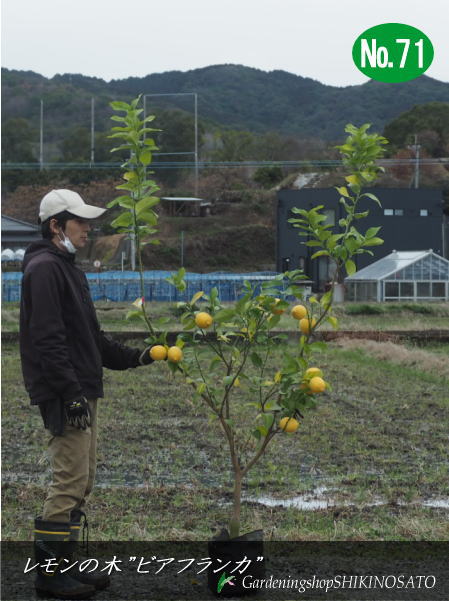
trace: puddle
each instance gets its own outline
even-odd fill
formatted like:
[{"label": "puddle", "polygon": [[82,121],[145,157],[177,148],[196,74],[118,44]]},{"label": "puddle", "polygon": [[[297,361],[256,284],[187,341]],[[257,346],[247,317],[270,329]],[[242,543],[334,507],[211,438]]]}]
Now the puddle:
[{"label": "puddle", "polygon": [[438,508],[449,509],[449,499],[430,499],[423,502],[422,501],[422,505],[434,508]]},{"label": "puddle", "polygon": [[333,500],[324,496],[324,493],[328,491],[327,487],[318,487],[312,491],[312,492],[286,499],[276,499],[268,496],[248,497],[243,497],[244,501],[259,503],[269,507],[281,506],[288,507],[293,507],[297,509],[307,510],[325,509],[336,504],[331,502]]},{"label": "puddle", "polygon": [[[324,486],[319,486],[306,493],[288,498],[276,498],[265,495],[253,496],[242,495],[242,501],[256,503],[269,507],[283,506],[287,508],[291,507],[300,510],[309,511],[340,507],[356,506],[365,507],[371,507],[389,504],[388,499],[381,497],[372,497],[368,502],[358,501],[353,499],[347,500],[337,500],[332,496],[338,489]],[[104,479],[100,476],[95,484],[95,488],[122,488],[149,489],[155,486],[181,486],[194,489],[198,485],[213,488],[220,488],[223,483],[210,478],[206,475],[197,477],[194,483],[190,477],[168,478],[158,474],[146,479],[139,479],[125,473],[124,477],[109,477]],[[42,474],[38,477],[24,472],[2,472],[2,484],[13,483],[37,484],[46,487],[50,481],[51,475],[49,471]],[[416,499],[410,502],[398,500],[396,505],[403,506],[411,506],[415,505],[432,508],[449,510],[449,498],[436,498]]]},{"label": "puddle", "polygon": [[[357,502],[353,500],[343,500],[337,501],[326,493],[332,493],[332,489],[325,487],[318,487],[310,492],[285,499],[279,499],[267,496],[258,496],[256,497],[244,496],[242,500],[261,504],[268,507],[282,506],[285,507],[292,507],[296,509],[308,511],[338,507],[356,506],[371,507],[389,504],[387,498],[375,497],[368,502]],[[449,499],[436,499],[418,500],[411,502],[398,501],[397,505],[404,506],[418,505],[435,508],[449,509]]]},{"label": "puddle", "polygon": [[312,511],[316,509],[326,509],[329,507],[335,507],[336,505],[335,501],[330,497],[329,497],[324,494],[332,490],[324,486],[319,486],[310,492],[287,499],[277,499],[263,495],[258,497],[243,497],[243,501],[249,501],[253,503],[259,503],[268,507],[292,507],[306,511]]}]

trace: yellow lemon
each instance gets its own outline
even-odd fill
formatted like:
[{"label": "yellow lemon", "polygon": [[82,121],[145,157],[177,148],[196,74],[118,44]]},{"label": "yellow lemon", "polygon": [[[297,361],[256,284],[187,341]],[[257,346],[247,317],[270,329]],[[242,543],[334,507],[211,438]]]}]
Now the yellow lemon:
[{"label": "yellow lemon", "polygon": [[199,312],[195,317],[195,322],[198,327],[202,329],[206,329],[210,327],[213,321],[213,319],[211,315],[205,312]]},{"label": "yellow lemon", "polygon": [[167,356],[167,351],[165,347],[161,345],[156,345],[152,347],[151,348],[149,354],[153,360],[158,361],[165,360]]},{"label": "yellow lemon", "polygon": [[312,378],[317,376],[320,377],[323,375],[321,370],[319,368],[315,367],[311,367],[306,370],[305,374],[304,374],[306,378]]},{"label": "yellow lemon", "polygon": [[314,393],[319,393],[323,392],[326,388],[326,383],[321,377],[315,376],[310,380],[309,385],[310,390]]},{"label": "yellow lemon", "polygon": [[234,386],[236,387],[240,387],[240,381],[238,377],[236,378],[235,378],[234,382]]},{"label": "yellow lemon", "polygon": [[304,318],[299,321],[299,326],[302,333],[306,335],[310,334],[311,330],[316,324],[316,319],[312,317],[312,320],[306,319],[308,318]]},{"label": "yellow lemon", "polygon": [[283,431],[291,433],[296,431],[299,427],[299,423],[295,418],[291,417],[285,417],[281,419],[279,423],[280,427]]},{"label": "yellow lemon", "polygon": [[183,357],[183,353],[181,349],[177,346],[173,346],[169,348],[167,355],[168,360],[174,363],[177,363],[181,361]]},{"label": "yellow lemon", "polygon": [[307,310],[305,306],[298,304],[293,307],[291,311],[291,314],[293,318],[299,320],[304,318],[307,314]]}]

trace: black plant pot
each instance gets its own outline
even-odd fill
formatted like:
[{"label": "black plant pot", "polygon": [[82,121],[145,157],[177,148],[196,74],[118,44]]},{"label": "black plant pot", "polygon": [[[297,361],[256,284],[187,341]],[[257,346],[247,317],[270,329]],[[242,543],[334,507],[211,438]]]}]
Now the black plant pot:
[{"label": "black plant pot", "polygon": [[[265,559],[259,560],[264,557],[263,536],[263,530],[257,530],[231,539],[227,530],[223,529],[220,534],[208,543],[208,554],[212,563],[208,570],[208,589],[218,597],[239,597],[257,594],[258,590],[248,585],[256,579],[265,578]],[[227,577],[232,577],[231,581],[224,584],[219,580],[223,578],[223,573]],[[248,566],[245,561],[239,568],[238,563],[245,559],[252,561]],[[223,570],[218,568],[223,565]],[[247,568],[243,570],[246,564]]]}]

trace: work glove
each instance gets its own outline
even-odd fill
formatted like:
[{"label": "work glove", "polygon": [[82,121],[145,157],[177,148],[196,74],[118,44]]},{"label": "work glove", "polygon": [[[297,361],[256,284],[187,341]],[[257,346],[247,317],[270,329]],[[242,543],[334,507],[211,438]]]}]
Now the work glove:
[{"label": "work glove", "polygon": [[76,428],[84,430],[91,425],[91,415],[89,405],[87,399],[84,397],[80,397],[76,399],[67,401],[64,402],[64,407],[67,424]]},{"label": "work glove", "polygon": [[150,351],[152,347],[153,346],[149,346],[145,348],[145,349],[141,354],[139,358],[139,361],[140,365],[148,365],[154,362],[150,355]]}]

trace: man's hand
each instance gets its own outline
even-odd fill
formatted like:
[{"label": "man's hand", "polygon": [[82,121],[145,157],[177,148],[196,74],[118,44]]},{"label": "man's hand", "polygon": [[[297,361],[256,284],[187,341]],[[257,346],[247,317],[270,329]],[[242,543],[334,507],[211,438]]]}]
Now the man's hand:
[{"label": "man's hand", "polygon": [[148,365],[154,362],[153,358],[150,355],[150,351],[152,347],[153,346],[148,346],[141,354],[139,358],[139,361],[140,365]]},{"label": "man's hand", "polygon": [[91,426],[91,414],[87,399],[84,396],[76,399],[64,402],[64,407],[67,424],[79,429],[85,430],[86,428]]}]

